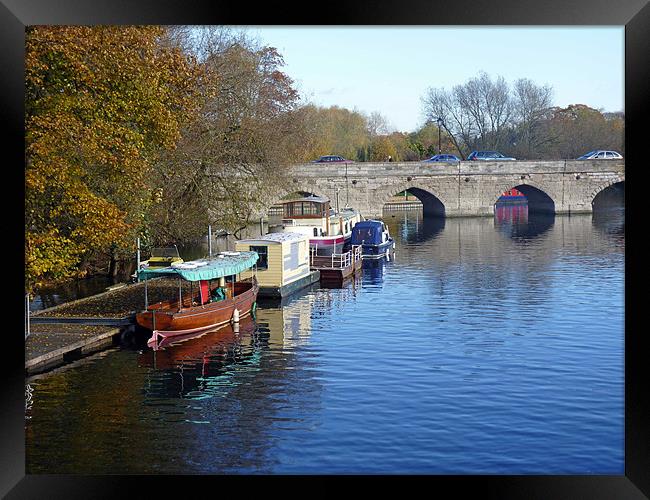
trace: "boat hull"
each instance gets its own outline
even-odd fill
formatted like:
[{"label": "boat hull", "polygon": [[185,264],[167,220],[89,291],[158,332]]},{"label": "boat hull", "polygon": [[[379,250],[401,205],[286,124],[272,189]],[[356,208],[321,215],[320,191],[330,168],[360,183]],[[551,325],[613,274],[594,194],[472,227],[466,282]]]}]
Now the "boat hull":
[{"label": "boat hull", "polygon": [[386,255],[390,250],[395,247],[394,240],[390,239],[390,240],[377,245],[369,245],[365,244],[361,245],[362,247],[362,258],[380,258]]},{"label": "boat hull", "polygon": [[528,203],[528,199],[524,196],[522,195],[518,195],[520,196],[501,196],[497,202],[502,203],[506,202],[511,204],[515,203],[520,204]]},{"label": "boat hull", "polygon": [[201,332],[230,322],[233,318],[236,309],[240,318],[249,314],[257,299],[259,288],[255,281],[249,289],[231,298],[198,306],[188,307],[178,311],[172,311],[161,309],[150,309],[136,315],[136,321],[142,327],[153,332],[148,342],[149,345],[156,344],[163,339],[178,336],[183,336]]},{"label": "boat hull", "polygon": [[360,258],[359,260],[350,265],[342,268],[319,268],[320,274],[320,280],[323,285],[335,285],[340,284],[345,280],[356,274],[361,272],[362,268],[362,261]]}]

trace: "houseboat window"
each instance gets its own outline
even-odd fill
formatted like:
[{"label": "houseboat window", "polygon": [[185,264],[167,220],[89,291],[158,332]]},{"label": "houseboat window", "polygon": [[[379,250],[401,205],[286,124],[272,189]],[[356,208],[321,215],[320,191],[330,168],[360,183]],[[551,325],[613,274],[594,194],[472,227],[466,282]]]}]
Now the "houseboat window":
[{"label": "houseboat window", "polygon": [[259,257],[257,262],[257,266],[258,270],[264,270],[268,269],[268,246],[250,246],[250,250],[258,253]]},{"label": "houseboat window", "polygon": [[298,268],[300,264],[299,255],[300,242],[294,242],[290,244],[290,250],[288,254],[284,256],[284,264],[285,270],[293,270]]},{"label": "houseboat window", "polygon": [[314,228],[313,230],[314,236],[318,236],[318,228]]}]

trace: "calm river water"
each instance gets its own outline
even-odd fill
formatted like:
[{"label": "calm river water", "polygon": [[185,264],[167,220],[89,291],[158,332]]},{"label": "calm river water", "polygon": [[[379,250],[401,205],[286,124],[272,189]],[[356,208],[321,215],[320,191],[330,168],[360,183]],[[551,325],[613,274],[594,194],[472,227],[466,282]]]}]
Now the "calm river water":
[{"label": "calm river water", "polygon": [[148,349],[116,348],[27,381],[34,393],[26,413],[26,467],[28,473],[164,473],[197,474],[243,473],[624,474],[624,213],[529,218],[525,206],[499,209],[495,218],[427,219],[419,211],[384,213],[396,243],[396,258],[389,262],[365,263],[362,277],[338,289],[307,289],[280,306],[259,307],[256,321],[242,321],[238,334],[230,327],[155,353]]}]

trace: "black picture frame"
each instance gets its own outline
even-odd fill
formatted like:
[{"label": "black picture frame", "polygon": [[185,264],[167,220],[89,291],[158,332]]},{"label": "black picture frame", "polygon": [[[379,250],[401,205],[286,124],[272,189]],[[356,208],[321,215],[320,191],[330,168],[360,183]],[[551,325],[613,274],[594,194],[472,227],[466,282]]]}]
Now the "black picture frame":
[{"label": "black picture frame", "polygon": [[[198,1],[182,3],[166,0],[133,2],[101,0],[1,0],[0,5],[0,113],[6,145],[3,158],[10,179],[5,198],[11,202],[14,194],[25,181],[19,166],[24,164],[24,27],[38,24],[221,24],[244,25],[519,25],[571,26],[576,25],[625,26],[625,71],[626,161],[632,164],[632,182],[626,182],[626,243],[625,467],[625,475],[618,476],[408,476],[411,486],[426,486],[429,494],[452,489],[454,498],[469,494],[477,498],[612,499],[650,497],[650,443],[648,403],[650,390],[646,385],[650,365],[643,347],[644,330],[641,309],[643,233],[643,212],[640,202],[646,184],[643,177],[649,166],[643,164],[640,134],[649,111],[647,90],[650,79],[650,6],[646,0],[608,0],[552,1],[516,0],[429,2],[423,0],[323,3],[316,14],[305,4],[283,6],[273,3],[255,3],[255,8],[242,3]],[[25,475],[24,411],[24,347],[15,328],[5,328],[3,365],[0,479],[0,495],[10,498],[113,498],[139,491],[147,497],[171,492],[173,486],[181,486],[191,497],[200,492],[194,487],[227,485],[249,492],[250,482],[240,477],[184,476],[89,476]],[[5,306],[8,314],[20,321],[20,315],[13,312],[24,310],[19,266],[7,266],[16,270],[17,279],[8,281],[10,301]],[[349,482],[350,477],[301,477],[291,477],[292,488],[308,481],[332,485]],[[399,478],[392,476],[372,476],[367,483],[379,489]],[[13,235],[13,203],[5,204],[6,235]],[[25,259],[20,244],[14,245],[10,236],[8,259]],[[286,18],[287,9],[298,13],[291,19]],[[256,477],[258,483],[278,478]],[[25,234],[19,226],[14,234]]]}]

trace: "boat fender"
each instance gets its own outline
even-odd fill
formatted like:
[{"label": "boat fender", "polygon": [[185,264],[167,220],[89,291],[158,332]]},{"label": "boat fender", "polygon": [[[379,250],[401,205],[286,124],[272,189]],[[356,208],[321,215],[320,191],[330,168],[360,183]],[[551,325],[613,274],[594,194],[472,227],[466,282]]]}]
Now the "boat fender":
[{"label": "boat fender", "polygon": [[234,310],[232,319],[233,323],[239,323],[239,313],[238,309],[235,308]]}]

